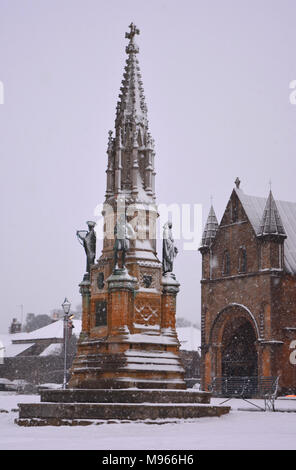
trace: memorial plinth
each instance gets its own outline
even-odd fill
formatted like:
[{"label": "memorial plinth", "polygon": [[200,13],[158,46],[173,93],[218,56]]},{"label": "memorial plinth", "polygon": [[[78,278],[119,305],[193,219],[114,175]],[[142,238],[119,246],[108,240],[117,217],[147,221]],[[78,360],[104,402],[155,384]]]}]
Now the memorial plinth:
[{"label": "memorial plinth", "polygon": [[[95,292],[88,303],[89,294],[86,289],[82,295],[88,297],[83,302],[87,310],[83,312],[84,317],[93,319],[93,315],[96,311],[96,302],[105,307],[107,312],[107,325],[92,328],[89,333],[85,330],[78,346],[77,354],[72,366],[69,388],[125,388],[129,387],[146,388],[154,388],[185,389],[184,370],[179,357],[179,344],[175,327],[176,300],[179,284],[174,278],[168,276],[161,279],[158,265],[152,269],[156,269],[160,281],[159,286],[146,290],[137,288],[138,278],[129,274],[127,268],[116,269],[107,277],[105,297],[101,293],[98,301]],[[99,269],[95,265],[92,269],[92,277],[97,278]]]}]

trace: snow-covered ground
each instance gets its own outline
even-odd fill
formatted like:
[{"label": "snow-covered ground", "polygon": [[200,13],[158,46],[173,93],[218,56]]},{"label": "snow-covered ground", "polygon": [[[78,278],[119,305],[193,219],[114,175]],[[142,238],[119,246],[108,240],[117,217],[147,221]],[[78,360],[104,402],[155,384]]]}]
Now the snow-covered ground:
[{"label": "snow-covered ground", "polygon": [[[136,450],[165,450],[242,449],[296,449],[296,400],[277,400],[276,405],[277,409],[295,410],[292,412],[274,412],[239,411],[238,408],[247,408],[251,406],[241,400],[233,400],[229,402],[232,408],[230,414],[217,418],[201,418],[187,422],[183,422],[159,425],[139,423],[121,424],[109,424],[67,427],[20,427],[14,424],[14,419],[18,416],[17,412],[11,410],[17,408],[17,403],[24,402],[30,403],[39,401],[39,395],[18,395],[8,392],[0,392],[0,408],[9,411],[9,413],[0,413],[0,449],[58,449],[69,450],[73,449]],[[212,399],[213,404],[220,403],[222,399]],[[258,404],[262,404],[261,400],[253,400]]]}]

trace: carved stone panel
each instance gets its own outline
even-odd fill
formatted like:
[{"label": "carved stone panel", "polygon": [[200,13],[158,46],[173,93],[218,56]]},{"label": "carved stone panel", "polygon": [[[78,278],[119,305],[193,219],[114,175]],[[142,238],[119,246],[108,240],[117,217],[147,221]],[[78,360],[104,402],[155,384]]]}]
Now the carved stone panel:
[{"label": "carved stone panel", "polygon": [[139,282],[140,280],[140,287],[143,288],[148,288],[159,289],[160,287],[160,278],[159,271],[154,269],[148,268],[142,268],[140,271]]},{"label": "carved stone panel", "polygon": [[142,276],[142,281],[144,285],[144,287],[149,288],[151,287],[153,281],[153,277],[152,275],[144,274]]},{"label": "carved stone panel", "polygon": [[159,325],[160,323],[160,309],[158,305],[154,305],[144,300],[137,302],[135,306],[134,319],[134,323],[149,326]]}]

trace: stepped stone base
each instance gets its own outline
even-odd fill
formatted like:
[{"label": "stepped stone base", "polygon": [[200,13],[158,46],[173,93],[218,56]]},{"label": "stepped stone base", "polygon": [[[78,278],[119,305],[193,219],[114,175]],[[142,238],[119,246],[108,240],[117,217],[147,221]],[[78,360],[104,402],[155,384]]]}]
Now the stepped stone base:
[{"label": "stepped stone base", "polygon": [[[179,344],[175,332],[170,330],[167,334],[139,333],[132,334],[128,333],[115,336],[110,336],[105,340],[100,339],[84,340],[79,343],[76,357],[73,362],[71,370],[71,376],[68,387],[74,388],[95,389],[102,388],[107,389],[112,388],[129,388],[134,387],[144,389],[158,388],[179,389],[186,389],[186,384],[184,380],[184,370],[178,351]],[[142,342],[137,344],[136,340]]]},{"label": "stepped stone base", "polygon": [[139,403],[164,403],[168,404],[177,403],[190,403],[194,404],[199,403],[208,404],[210,403],[211,393],[207,392],[190,390],[186,391],[180,390],[140,390],[134,389],[114,390],[91,389],[93,390],[81,389],[69,389],[67,390],[45,390],[41,391],[41,402],[68,403],[128,403],[132,404]]},{"label": "stepped stone base", "polygon": [[135,421],[164,423],[184,419],[190,419],[202,417],[219,416],[226,414],[231,410],[229,406],[213,406],[209,404],[211,394],[207,392],[172,390],[134,390],[130,389],[120,390],[96,390],[71,389],[67,390],[41,391],[41,403],[25,404],[19,404],[20,411],[19,418],[15,420],[16,424],[23,426],[62,425],[84,425],[103,422],[109,422],[113,420],[124,422]]}]

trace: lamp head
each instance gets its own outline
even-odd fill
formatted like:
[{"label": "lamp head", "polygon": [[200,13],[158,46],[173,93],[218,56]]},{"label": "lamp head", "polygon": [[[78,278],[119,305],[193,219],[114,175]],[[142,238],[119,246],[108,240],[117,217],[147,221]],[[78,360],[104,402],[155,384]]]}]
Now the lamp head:
[{"label": "lamp head", "polygon": [[70,310],[71,304],[67,298],[66,297],[62,305],[63,310],[65,314],[68,314]]}]

